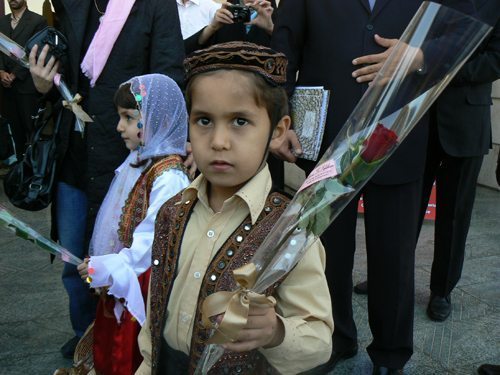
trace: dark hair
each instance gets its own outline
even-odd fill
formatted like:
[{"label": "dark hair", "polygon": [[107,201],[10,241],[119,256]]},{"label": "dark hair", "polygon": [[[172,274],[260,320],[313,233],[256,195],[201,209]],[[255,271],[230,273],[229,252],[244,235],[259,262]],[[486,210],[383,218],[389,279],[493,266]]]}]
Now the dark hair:
[{"label": "dark hair", "polygon": [[[130,82],[125,84],[121,85],[115,93],[113,100],[115,106],[120,107],[126,109],[137,109],[137,103],[134,97],[131,92],[131,86]],[[137,163],[129,163],[133,168],[137,168],[146,164],[150,160],[148,159],[141,161]]]},{"label": "dark hair", "polygon": [[121,85],[115,93],[113,100],[115,106],[127,109],[137,109],[137,103],[131,91],[131,86],[130,82],[125,84]]},{"label": "dark hair", "polygon": [[[239,70],[238,71],[250,78],[253,84],[253,96],[257,106],[266,108],[271,124],[271,131],[274,130],[279,122],[284,116],[289,114],[288,98],[285,89],[280,86],[274,86],[270,84],[260,75],[251,71]],[[229,69],[222,69],[201,73],[196,75],[188,81],[185,96],[188,115],[191,111],[192,99],[192,88],[194,83],[198,77],[209,75],[225,70],[229,71]]]}]

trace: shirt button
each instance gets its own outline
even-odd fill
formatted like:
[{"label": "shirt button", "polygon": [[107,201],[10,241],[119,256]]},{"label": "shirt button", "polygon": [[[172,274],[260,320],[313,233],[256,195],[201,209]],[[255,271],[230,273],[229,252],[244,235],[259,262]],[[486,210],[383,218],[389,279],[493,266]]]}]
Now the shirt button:
[{"label": "shirt button", "polygon": [[154,265],[157,266],[159,265],[159,260],[157,259],[156,258],[153,262]]},{"label": "shirt button", "polygon": [[367,26],[366,24],[366,29],[370,31],[371,31],[375,28],[374,27],[372,24],[368,24]]},{"label": "shirt button", "polygon": [[214,230],[210,230],[207,232],[207,236],[210,238],[213,238],[215,236],[215,232]]},{"label": "shirt button", "polygon": [[183,323],[185,323],[189,322],[190,318],[188,314],[184,313],[183,312],[182,317],[181,319]]},{"label": "shirt button", "polygon": [[92,151],[94,151],[94,146],[91,146],[90,149]]},{"label": "shirt button", "polygon": [[199,279],[201,277],[201,273],[199,272],[194,272],[194,278]]},{"label": "shirt button", "polygon": [[90,177],[90,181],[94,181],[94,177]]}]

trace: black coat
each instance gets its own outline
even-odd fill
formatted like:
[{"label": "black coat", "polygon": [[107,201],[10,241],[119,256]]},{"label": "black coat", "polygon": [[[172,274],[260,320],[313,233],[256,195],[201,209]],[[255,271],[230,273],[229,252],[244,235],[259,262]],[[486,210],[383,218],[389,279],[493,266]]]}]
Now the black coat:
[{"label": "black coat", "polygon": [[[114,46],[103,70],[94,87],[90,89],[84,106],[95,121],[87,125],[86,142],[82,157],[86,164],[85,173],[85,188],[89,200],[90,218],[95,215],[114,175],[114,171],[123,161],[128,153],[116,128],[118,117],[113,101],[114,94],[120,84],[135,76],[150,73],[164,73],[181,85],[183,81],[183,65],[184,51],[176,3],[172,1],[152,0],[136,0],[128,18]],[[88,13],[95,3],[91,0],[52,0],[61,29],[68,39],[69,49],[69,65],[65,71],[65,76],[75,93],[79,91],[78,85],[80,64],[83,59],[82,46],[84,42]],[[70,112],[65,111],[64,125],[61,132],[61,156],[65,156],[73,130],[74,118]]]},{"label": "black coat", "polygon": [[[12,30],[11,23],[11,14],[0,17],[0,32],[7,36],[21,46],[24,47],[26,43],[33,35],[47,26],[45,19],[40,15],[26,9],[16,28]],[[15,73],[16,79],[13,83],[12,88],[18,92],[24,94],[33,94],[37,93],[32,80],[29,70],[23,67],[13,60],[4,54],[0,52],[0,69],[10,73]]]},{"label": "black coat", "polygon": [[494,27],[492,32],[458,73],[450,85],[443,92],[437,100],[435,106],[437,117],[438,134],[441,146],[448,155],[459,157],[469,157],[485,155],[491,147],[491,112],[490,107],[492,103],[491,95],[492,89],[492,82],[500,78],[500,5],[499,1],[475,0],[478,18]]},{"label": "black coat", "polygon": [[[374,43],[374,33],[386,38],[399,38],[420,5],[422,0],[376,0],[373,11],[370,11],[368,0],[283,0],[279,7],[271,47],[288,55],[289,63],[287,75],[288,91],[292,92],[294,85],[315,86],[323,86],[331,91],[329,107],[323,142],[322,153],[329,146],[366,90],[368,85],[357,83],[350,74],[357,68],[351,64],[353,59],[364,55],[382,52],[386,49]],[[400,184],[416,180],[423,175],[428,128],[428,121],[425,117],[409,135],[405,141],[373,178],[373,182],[381,184]],[[448,2],[466,3],[466,11],[472,11],[469,0],[456,0]],[[312,164],[301,160],[298,163],[310,169]],[[298,80],[294,78],[299,71]]]}]

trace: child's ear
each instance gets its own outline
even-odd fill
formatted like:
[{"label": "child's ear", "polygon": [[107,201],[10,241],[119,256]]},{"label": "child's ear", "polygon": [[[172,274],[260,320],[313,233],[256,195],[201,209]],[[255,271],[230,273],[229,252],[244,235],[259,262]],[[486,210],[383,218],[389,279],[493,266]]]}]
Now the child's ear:
[{"label": "child's ear", "polygon": [[290,116],[286,115],[281,118],[273,131],[269,148],[276,149],[280,147],[282,143],[286,140],[288,131],[291,125],[291,120]]}]

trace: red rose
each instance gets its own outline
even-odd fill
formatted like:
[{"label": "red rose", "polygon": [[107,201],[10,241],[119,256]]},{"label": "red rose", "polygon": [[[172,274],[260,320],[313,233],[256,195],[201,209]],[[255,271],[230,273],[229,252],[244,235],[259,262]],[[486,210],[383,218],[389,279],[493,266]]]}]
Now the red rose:
[{"label": "red rose", "polygon": [[361,158],[367,163],[370,163],[378,160],[384,157],[392,148],[397,142],[397,134],[393,131],[385,127],[379,123],[373,133],[363,143],[364,149],[361,154]]}]

